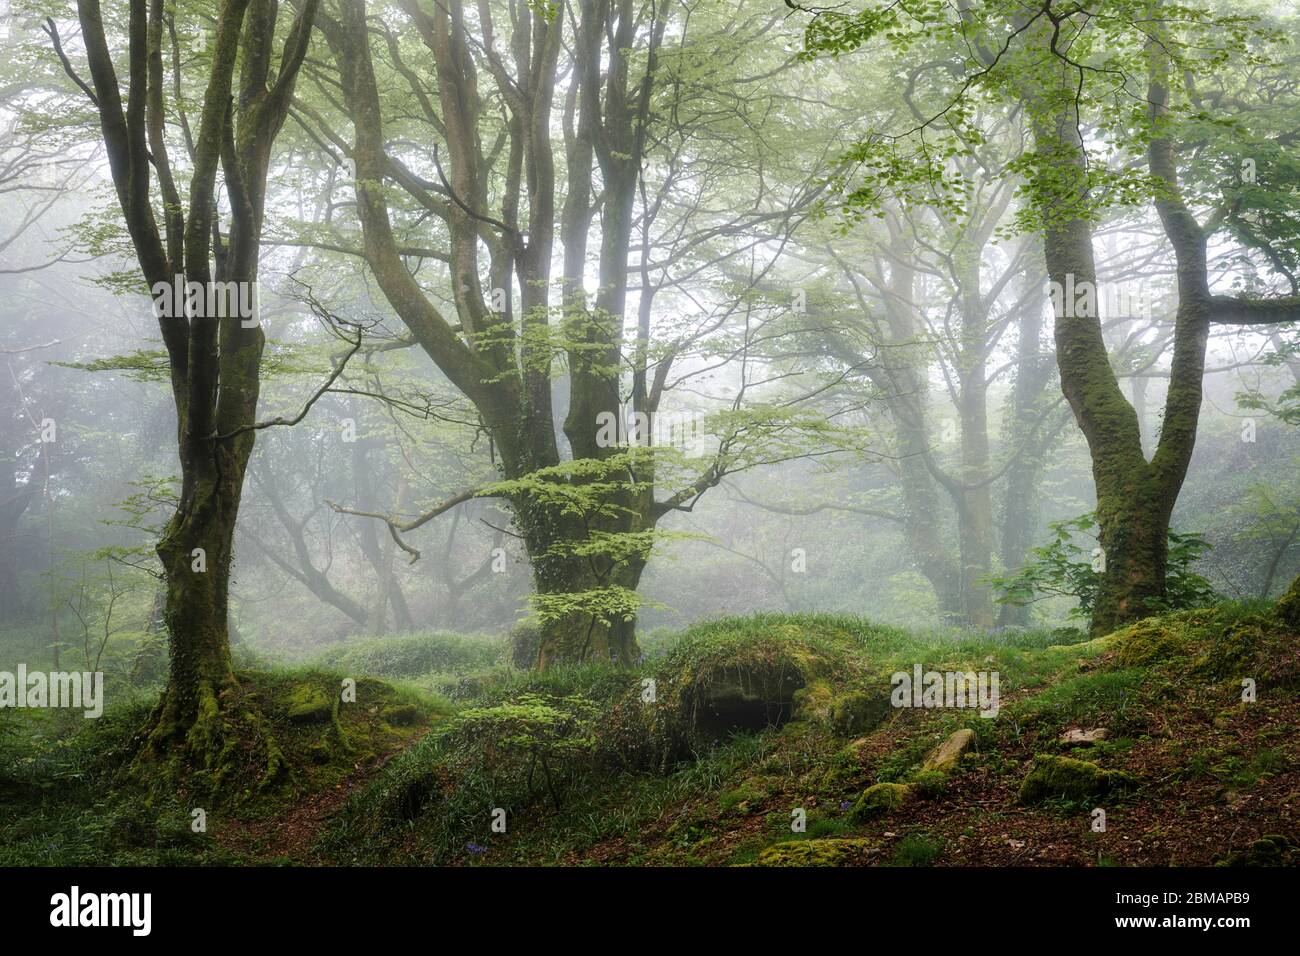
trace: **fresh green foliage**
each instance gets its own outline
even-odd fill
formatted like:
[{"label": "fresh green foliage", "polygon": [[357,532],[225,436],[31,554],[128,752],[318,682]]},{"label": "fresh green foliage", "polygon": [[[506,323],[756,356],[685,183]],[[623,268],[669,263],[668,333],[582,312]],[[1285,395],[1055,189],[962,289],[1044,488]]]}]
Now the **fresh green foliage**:
[{"label": "fresh green foliage", "polygon": [[[1032,549],[1034,559],[1013,575],[990,578],[990,583],[999,593],[998,602],[1019,605],[1032,604],[1039,596],[1060,595],[1076,598],[1079,605],[1070,613],[1087,619],[1091,614],[1102,583],[1102,554],[1100,548],[1087,549],[1075,543],[1080,535],[1095,537],[1096,514],[1088,513],[1075,518],[1051,523],[1052,539],[1048,545]],[[1191,569],[1212,546],[1201,534],[1174,532],[1171,528],[1169,535],[1166,599],[1161,605],[1147,607],[1150,613],[1201,606],[1214,602],[1218,597],[1209,582]]]},{"label": "fresh green foliage", "polygon": [[572,773],[581,762],[592,755],[595,747],[594,719],[598,708],[593,702],[577,694],[558,698],[526,693],[513,701],[489,707],[467,709],[459,715],[459,731],[479,742],[487,759],[485,769],[490,773],[517,773],[523,769],[527,788],[532,789],[535,771],[540,769],[549,795],[556,809],[561,809],[560,782],[555,776],[562,772]]}]

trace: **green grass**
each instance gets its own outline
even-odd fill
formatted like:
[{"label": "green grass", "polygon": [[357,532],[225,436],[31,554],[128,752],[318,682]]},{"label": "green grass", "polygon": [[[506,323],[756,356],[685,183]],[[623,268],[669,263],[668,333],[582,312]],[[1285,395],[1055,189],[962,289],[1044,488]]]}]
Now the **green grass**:
[{"label": "green grass", "polygon": [[[323,651],[308,667],[270,667],[256,677],[259,700],[282,701],[309,686],[333,694],[343,676],[379,674],[395,684],[365,684],[372,721],[411,710],[438,720],[432,731],[397,753],[349,799],[317,844],[321,859],[342,864],[486,865],[603,862],[686,865],[753,862],[767,846],[786,841],[862,836],[843,807],[876,782],[923,783],[918,767],[928,750],[959,726],[975,727],[979,746],[969,765],[992,780],[1018,781],[1027,753],[1059,749],[1054,737],[1068,724],[1110,727],[1113,736],[1086,756],[1120,764],[1145,731],[1150,711],[1185,697],[1185,684],[1224,628],[1258,625],[1244,605],[1168,617],[1169,627],[1196,632],[1180,660],[1125,667],[1114,662],[1118,641],[1040,629],[981,634],[952,629],[913,632],[839,614],[769,614],[725,618],[647,637],[643,663],[624,670],[600,663],[518,672],[506,664],[502,640],[432,633],[361,640]],[[212,842],[177,832],[186,808],[165,801],[143,810],[130,792],[105,799],[122,728],[143,717],[114,710],[94,727],[70,733],[59,715],[25,715],[20,724],[0,712],[0,796],[18,811],[0,825],[0,862],[226,862]],[[999,671],[1003,718],[983,721],[972,711],[899,710],[888,714],[880,727],[849,733],[830,722],[836,706],[848,698],[887,691],[889,674],[920,663],[925,670]],[[713,687],[798,669],[794,719],[777,729],[696,732],[694,709]],[[483,723],[484,712],[528,697],[539,704],[580,698],[577,745],[553,754],[558,808],[508,726]],[[1289,738],[1280,732],[1249,749],[1184,753],[1190,774],[1248,787],[1290,769]],[[908,833],[905,819],[885,821],[905,833],[879,861],[887,865],[922,866],[941,860],[945,845],[937,832]],[[272,716],[271,724],[295,753],[309,748],[312,731]],[[961,793],[958,782],[938,780],[917,791],[922,802]],[[308,770],[304,789],[332,786],[339,777]],[[806,832],[789,831],[794,806],[806,810]],[[506,809],[507,832],[493,833],[491,810]],[[653,706],[641,698],[647,677],[657,683]],[[455,715],[471,707],[479,716],[477,725]],[[289,813],[295,796],[287,792],[278,807]],[[1227,643],[1224,660],[1238,659],[1237,645]],[[452,690],[453,702],[429,690]]]},{"label": "green grass", "polygon": [[894,847],[886,865],[898,867],[918,867],[931,866],[942,854],[942,843],[926,834],[915,833],[904,836]]},{"label": "green grass", "polygon": [[1139,667],[1118,670],[1096,671],[1066,678],[1044,689],[1032,697],[1014,704],[1009,709],[1009,715],[1024,723],[1042,721],[1050,728],[1062,729],[1072,724],[1098,725],[1104,723],[1113,730],[1125,725],[1149,678],[1148,673]]},{"label": "green grass", "polygon": [[114,777],[130,747],[131,739],[153,708],[151,699],[140,697],[110,705],[98,720],[85,720],[66,713],[43,711],[1,712],[0,755],[0,866],[78,865],[189,865],[215,861],[209,840],[191,830],[188,810],[168,798],[146,806],[140,795],[114,795]]},{"label": "green grass", "polygon": [[[638,849],[638,834],[652,830],[670,807],[690,800],[693,809],[672,824],[666,844],[689,863],[703,847],[719,816],[744,817],[762,810],[772,817],[770,839],[790,839],[788,805],[773,811],[769,805],[785,798],[755,782],[755,775],[775,781],[809,778],[833,790],[832,809],[865,782],[822,726],[790,725],[779,734],[745,734],[717,741],[692,738],[682,716],[702,686],[757,667],[800,667],[835,694],[873,680],[875,689],[887,688],[887,674],[922,660],[930,667],[992,668],[984,659],[993,655],[1030,679],[1080,657],[1078,649],[1056,647],[1061,635],[1044,630],[982,636],[956,631],[907,632],[847,614],[762,614],[703,622],[672,639],[658,634],[656,652],[634,669],[618,669],[602,663],[560,667],[541,672],[495,669],[480,682],[475,702],[494,703],[529,694],[559,697],[580,694],[605,710],[596,723],[602,742],[591,764],[572,769],[564,785],[580,799],[558,811],[540,808],[536,795],[481,751],[481,741],[459,737],[454,720],[396,760],[354,798],[323,846],[339,863],[397,859],[407,863],[537,861],[556,862],[597,842],[628,841],[628,853],[657,859],[658,850]],[[624,740],[659,733],[687,744],[665,762],[645,766],[640,755],[619,750]],[[881,770],[881,779],[908,774],[934,741],[919,735],[906,741]],[[845,834],[848,826],[841,814],[812,811],[806,837]],[[641,724],[638,696],[646,677],[655,679],[660,697],[650,724]],[[506,806],[511,823],[505,836],[491,833],[484,807]],[[1037,653],[1042,660],[1023,663],[1029,653]],[[470,854],[468,844],[488,849]]]},{"label": "green grass", "polygon": [[[330,709],[342,686],[341,674],[318,668],[277,666],[264,671],[239,673],[241,696],[256,707],[264,723],[257,728],[235,721],[241,735],[231,751],[236,773],[218,798],[205,790],[207,775],[198,771],[180,781],[157,786],[123,773],[136,754],[141,729],[146,727],[157,702],[157,693],[144,692],[110,702],[100,719],[86,720],[77,713],[60,710],[0,710],[0,865],[193,865],[237,862],[202,833],[193,832],[190,816],[194,808],[239,819],[258,819],[287,811],[306,794],[331,789],[380,752],[403,748],[431,722],[453,712],[448,701],[370,678],[357,678],[357,701]],[[291,766],[290,776],[274,788],[262,792],[256,785],[266,757],[265,731]],[[316,697],[327,703],[322,717],[308,723],[293,720],[291,713],[293,701]]]},{"label": "green grass", "polygon": [[351,641],[326,649],[310,660],[313,665],[346,674],[393,678],[417,678],[427,674],[460,675],[491,668],[501,660],[505,647],[503,638],[435,632],[417,632],[397,636],[375,637]]},{"label": "green grass", "polygon": [[1292,765],[1291,760],[1278,748],[1267,748],[1259,751],[1247,760],[1233,758],[1223,768],[1230,784],[1237,787],[1248,788],[1256,785],[1266,778],[1290,769]]}]

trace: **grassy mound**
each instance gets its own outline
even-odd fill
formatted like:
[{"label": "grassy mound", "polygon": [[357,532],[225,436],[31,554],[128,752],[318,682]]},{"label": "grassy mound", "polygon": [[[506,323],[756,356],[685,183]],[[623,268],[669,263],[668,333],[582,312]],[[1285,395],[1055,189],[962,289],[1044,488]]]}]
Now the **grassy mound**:
[{"label": "grassy mound", "polygon": [[391,678],[413,678],[429,675],[460,675],[486,670],[497,664],[505,651],[505,641],[501,638],[433,632],[418,632],[402,635],[370,638],[348,642],[330,648],[315,656],[311,662],[313,666],[355,676],[362,675]]},{"label": "grassy mound", "polygon": [[[514,861],[555,862],[603,840],[653,834],[666,809],[697,794],[701,819],[678,820],[676,833],[704,832],[706,815],[749,816],[778,797],[805,768],[815,780],[841,789],[852,784],[842,739],[883,726],[910,725],[916,717],[889,707],[890,673],[917,660],[931,667],[1001,655],[1020,680],[1041,680],[1051,668],[1021,659],[1026,645],[1056,659],[1047,632],[1017,633],[1011,641],[979,635],[913,634],[844,615],[760,615],[698,624],[635,670],[620,670],[596,664],[538,672],[502,672],[480,683],[474,705],[391,764],[349,802],[322,850],[337,862],[465,863]],[[789,809],[773,816],[773,833],[789,832]],[[818,810],[811,830],[821,833],[830,824]]]},{"label": "grassy mound", "polygon": [[156,767],[155,779],[135,761],[156,704],[144,696],[110,707],[99,720],[72,720],[67,712],[6,712],[0,746],[0,865],[184,864],[237,861],[246,857],[239,833],[260,821],[272,819],[346,786],[349,780],[372,772],[388,756],[407,747],[450,709],[445,702],[366,677],[345,689],[343,676],[324,670],[281,670],[238,673],[240,704],[230,712],[257,716],[225,727],[225,744],[218,760],[208,767]]},{"label": "grassy mound", "polygon": [[[542,673],[504,673],[484,683],[472,704],[389,765],[349,801],[320,846],[323,858],[344,863],[492,864],[555,863],[830,865],[1196,863],[1289,858],[1289,852],[1245,856],[1238,850],[1180,836],[1249,795],[1258,813],[1233,821],[1247,840],[1269,848],[1297,779],[1296,633],[1279,611],[1257,604],[1228,605],[1155,618],[1101,639],[1039,631],[994,635],[908,632],[832,615],[764,615],[699,624],[632,672],[591,665]],[[1001,708],[995,720],[970,709],[887,707],[892,673],[923,670],[999,672]],[[1270,700],[1259,707],[1240,700],[1246,677]],[[1104,809],[1108,829],[1096,830],[1096,809]]]},{"label": "grassy mound", "polygon": [[1197,609],[1146,619],[1119,631],[1111,637],[1117,648],[1117,662],[1122,666],[1152,667],[1171,676],[1206,682],[1254,680],[1258,689],[1296,687],[1300,682],[1300,661],[1290,652],[1298,626],[1292,622],[1290,604],[1296,592],[1295,585],[1273,609],[1259,604],[1224,604],[1214,608]]}]

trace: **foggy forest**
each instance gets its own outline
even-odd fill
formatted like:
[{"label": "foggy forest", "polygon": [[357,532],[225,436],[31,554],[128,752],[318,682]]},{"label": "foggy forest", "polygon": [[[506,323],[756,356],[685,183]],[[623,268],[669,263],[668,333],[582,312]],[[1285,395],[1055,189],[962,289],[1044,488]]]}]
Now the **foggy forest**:
[{"label": "foggy forest", "polygon": [[1230,867],[1300,863],[1300,8],[1282,0],[417,0],[6,0],[0,7],[0,857],[3,866]]}]

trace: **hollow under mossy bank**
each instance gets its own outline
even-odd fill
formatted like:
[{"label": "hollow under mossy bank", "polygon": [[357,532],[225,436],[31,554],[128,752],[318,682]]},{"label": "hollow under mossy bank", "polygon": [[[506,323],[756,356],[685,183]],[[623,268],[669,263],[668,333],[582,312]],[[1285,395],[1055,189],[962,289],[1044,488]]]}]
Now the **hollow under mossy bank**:
[{"label": "hollow under mossy bank", "polygon": [[[692,628],[660,656],[631,671],[592,666],[507,674],[483,682],[475,706],[394,762],[351,800],[322,847],[337,862],[398,862],[559,861],[610,834],[653,831],[651,822],[704,786],[710,806],[720,798],[716,790],[747,789],[759,796],[732,805],[755,806],[783,788],[780,782],[806,764],[828,782],[842,778],[844,739],[868,735],[884,724],[912,727],[920,718],[890,706],[890,674],[917,661],[937,668],[999,658],[1012,687],[1044,679],[1056,664],[1028,659],[1011,641],[979,635],[917,635],[843,615],[760,615],[709,622]],[[1014,635],[1054,661],[1060,650],[1047,651],[1049,636]],[[727,788],[720,784],[757,760],[763,769]]]},{"label": "hollow under mossy bank", "polygon": [[[1247,843],[1293,828],[1300,724],[1295,631],[1281,610],[1259,605],[1225,605],[1156,618],[1102,638],[1057,645],[1052,634],[915,635],[852,618],[821,615],[768,615],[711,622],[688,630],[666,653],[630,672],[592,666],[541,673],[502,674],[486,681],[471,706],[386,767],[348,801],[318,848],[325,859],[341,863],[492,864],[537,863],[885,865],[1180,863],[1239,863],[1273,858],[1191,835],[1195,827],[1230,823]],[[999,671],[1001,699],[997,717],[982,718],[972,709],[889,707],[889,675],[919,663],[928,671]],[[1252,681],[1264,696],[1243,704],[1243,681]],[[887,792],[907,798],[872,801],[863,794]],[[1242,800],[1259,812],[1240,815]]]}]

